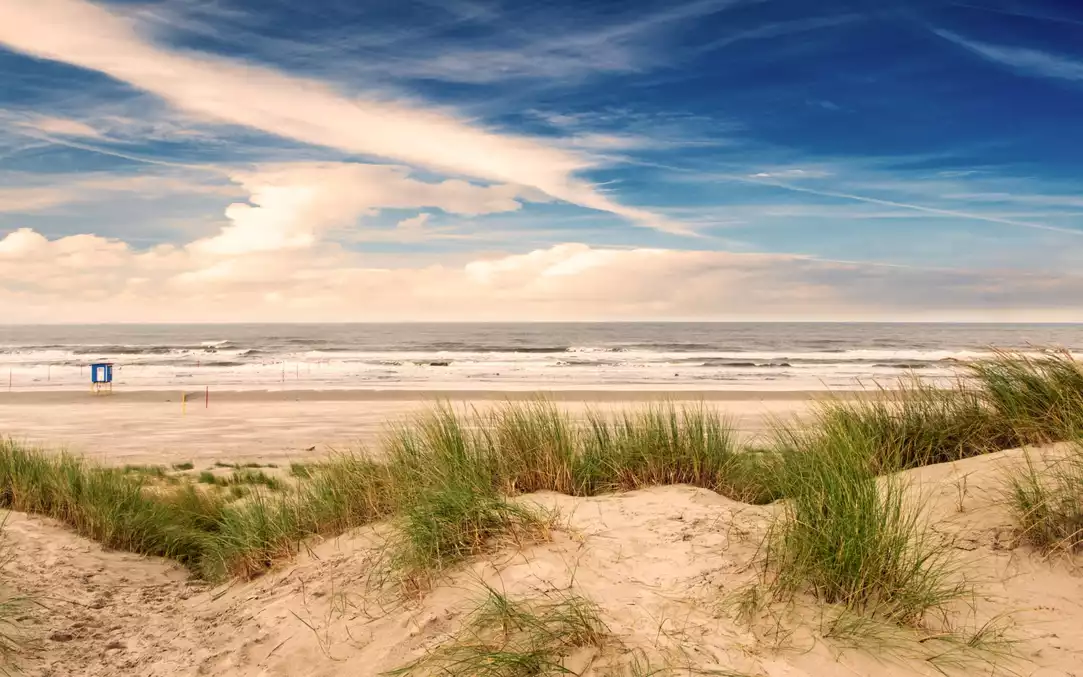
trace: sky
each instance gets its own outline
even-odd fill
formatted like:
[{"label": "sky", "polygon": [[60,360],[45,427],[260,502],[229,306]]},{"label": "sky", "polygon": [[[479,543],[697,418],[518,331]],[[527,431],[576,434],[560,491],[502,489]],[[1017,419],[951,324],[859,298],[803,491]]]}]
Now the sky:
[{"label": "sky", "polygon": [[109,322],[716,320],[1083,321],[1083,4],[1075,0],[820,0],[508,0],[308,0],[0,0],[0,323]]}]

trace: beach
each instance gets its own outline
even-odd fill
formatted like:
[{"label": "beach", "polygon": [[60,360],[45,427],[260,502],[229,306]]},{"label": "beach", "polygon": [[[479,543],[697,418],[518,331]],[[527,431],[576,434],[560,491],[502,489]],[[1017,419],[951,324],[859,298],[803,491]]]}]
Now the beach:
[{"label": "beach", "polygon": [[[538,370],[538,354],[568,358],[564,340],[549,353],[453,351],[448,364],[507,359],[520,371],[514,383],[473,382],[432,363],[393,366],[424,378],[373,384],[340,355],[335,379],[263,382],[252,374],[284,370],[283,363],[235,371],[233,384],[191,344],[137,345],[131,337],[110,359],[130,359],[109,393],[47,380],[0,392],[0,496],[5,500],[0,609],[18,609],[9,632],[0,627],[0,655],[9,641],[15,666],[37,677],[130,675],[227,677],[395,675],[442,677],[577,675],[587,677],[702,674],[777,677],[1015,674],[1070,677],[1083,656],[1078,504],[1083,497],[1083,369],[1068,355],[926,345],[927,364],[882,383],[848,375],[843,387],[788,387],[743,376],[715,389],[683,381],[567,378],[553,363]],[[867,347],[826,347],[809,365],[875,376],[886,355],[867,361]],[[690,359],[670,341],[663,358],[638,356],[609,373],[663,373],[651,360]],[[765,366],[712,362],[705,369],[718,374],[786,372],[778,355]],[[22,352],[26,374],[42,368],[38,346]],[[925,373],[951,373],[948,389]]]},{"label": "beach", "polygon": [[587,410],[616,411],[667,401],[683,407],[699,403],[718,411],[748,438],[762,434],[771,417],[791,418],[803,412],[813,398],[825,396],[822,392],[764,392],[568,391],[546,392],[500,391],[311,391],[117,391],[110,395],[95,396],[83,391],[0,392],[0,429],[4,435],[118,464],[142,463],[169,464],[189,461],[201,463],[255,461],[270,463],[319,460],[333,450],[346,451],[375,447],[385,430],[444,403],[458,409],[489,410],[502,404],[545,397],[581,417]]}]

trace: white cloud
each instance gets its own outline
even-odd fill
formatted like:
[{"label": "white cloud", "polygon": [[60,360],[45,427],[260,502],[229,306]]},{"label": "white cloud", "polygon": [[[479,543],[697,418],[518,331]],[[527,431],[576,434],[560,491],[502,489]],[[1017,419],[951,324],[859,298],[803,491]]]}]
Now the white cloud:
[{"label": "white cloud", "polygon": [[437,208],[449,213],[470,216],[519,210],[526,191],[516,186],[503,185],[481,186],[455,179],[432,183],[415,180],[401,167],[353,163],[289,163],[258,167],[255,171],[234,173],[232,178],[250,194],[249,203],[234,203],[227,208],[226,216],[230,223],[215,237],[191,244],[194,248],[221,255],[232,255],[259,251],[311,247],[330,231],[353,229],[361,217],[375,214],[383,208],[410,209]]},{"label": "white cloud", "polygon": [[941,37],[965,48],[971,52],[996,63],[1007,66],[1019,72],[1049,78],[1076,81],[1083,81],[1083,62],[1038,50],[1000,45],[970,40],[952,32],[944,30],[933,31]]},{"label": "white cloud", "polygon": [[0,239],[0,317],[13,322],[143,321],[607,320],[628,319],[896,319],[1079,320],[1083,315],[1083,279],[1079,276],[916,269],[817,260],[801,256],[655,249],[614,249],[569,243],[522,253],[488,255],[457,264],[432,265],[416,260],[393,264],[326,244],[299,251],[259,251],[225,257],[194,247],[163,246],[140,252],[119,241],[85,235],[49,240],[25,228]]},{"label": "white cloud", "polygon": [[106,74],[157,95],[188,112],[218,121],[247,126],[308,143],[391,159],[405,163],[496,182],[528,186],[560,199],[588,208],[614,213],[640,224],[681,233],[684,229],[646,210],[619,204],[573,175],[592,165],[589,157],[527,137],[499,133],[440,112],[374,98],[351,98],[318,81],[290,76],[274,70],[225,58],[170,50],[143,39],[133,21],[83,0],[44,0],[32,2],[0,2],[0,44],[35,57],[65,62]]}]

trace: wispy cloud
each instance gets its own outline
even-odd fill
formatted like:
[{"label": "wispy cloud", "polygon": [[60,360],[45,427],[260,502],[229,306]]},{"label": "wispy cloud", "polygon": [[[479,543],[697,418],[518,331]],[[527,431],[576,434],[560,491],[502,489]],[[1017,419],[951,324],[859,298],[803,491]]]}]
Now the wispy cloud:
[{"label": "wispy cloud", "polygon": [[204,175],[154,174],[123,175],[104,173],[81,175],[77,177],[52,175],[31,175],[6,172],[0,175],[0,213],[33,213],[74,204],[114,200],[125,195],[138,195],[143,198],[151,198],[183,194],[198,194],[236,197],[240,194],[238,188],[223,181],[208,180]]},{"label": "wispy cloud", "polygon": [[948,30],[933,30],[939,36],[964,48],[985,59],[1010,68],[1020,73],[1047,78],[1075,81],[1083,81],[1083,61],[1078,60],[1039,50],[986,43],[968,39]]},{"label": "wispy cloud", "polygon": [[991,215],[962,210],[933,207],[831,190],[823,190],[771,180],[764,180],[755,182],[789,191],[803,193],[904,209],[941,216],[994,223],[1079,236],[1083,236],[1083,229],[1065,228],[1039,223],[1022,221]]},{"label": "wispy cloud", "polygon": [[684,229],[648,211],[618,203],[574,175],[591,166],[590,158],[529,137],[500,133],[435,110],[383,100],[346,97],[321,82],[291,76],[269,69],[221,57],[173,51],[142,39],[133,21],[82,0],[45,0],[39,3],[0,3],[0,44],[37,57],[65,62],[101,72],[162,97],[186,111],[218,121],[247,126],[292,139],[491,181],[527,186],[573,204],[617,214],[643,225],[679,233]]},{"label": "wispy cloud", "polygon": [[20,123],[21,126],[49,134],[54,134],[64,136],[69,136],[95,138],[102,138],[101,132],[88,124],[77,120],[41,116]]}]

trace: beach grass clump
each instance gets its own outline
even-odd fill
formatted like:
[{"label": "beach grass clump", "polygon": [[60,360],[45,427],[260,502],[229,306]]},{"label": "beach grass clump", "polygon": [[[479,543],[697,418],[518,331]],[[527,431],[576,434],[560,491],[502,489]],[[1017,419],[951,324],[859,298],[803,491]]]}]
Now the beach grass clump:
[{"label": "beach grass clump", "polygon": [[190,461],[185,462],[177,463],[171,465],[173,470],[178,471],[186,471],[194,469],[194,464]]},{"label": "beach grass clump", "polygon": [[191,487],[165,493],[146,491],[146,478],[139,474],[126,474],[121,470],[97,466],[67,454],[51,455],[21,446],[9,440],[0,440],[0,507],[46,515],[67,524],[77,532],[108,547],[146,554],[169,557],[186,564],[198,563],[206,536],[202,527],[209,521],[213,522],[222,507],[219,502],[202,497]]},{"label": "beach grass clump", "polygon": [[291,462],[288,471],[290,476],[300,479],[309,479],[312,474],[312,468],[311,464]]},{"label": "beach grass clump", "polygon": [[1052,352],[1036,357],[1002,351],[990,359],[968,363],[967,369],[980,388],[986,402],[1000,421],[1010,424],[1026,443],[1041,443],[1069,439],[1083,432],[1083,366],[1067,352]]},{"label": "beach grass clump", "polygon": [[591,412],[582,441],[582,450],[575,467],[579,485],[586,494],[638,489],[658,485],[687,484],[709,489],[738,500],[766,502],[776,497],[773,489],[766,483],[769,473],[764,470],[775,461],[772,453],[747,453],[740,450],[732,427],[716,412],[702,405],[681,407],[667,403],[652,405],[643,410],[610,417]]},{"label": "beach grass clump", "polygon": [[197,482],[203,484],[215,486],[226,486],[227,483],[226,478],[216,475],[213,471],[206,470],[205,471],[201,471],[197,477]]},{"label": "beach grass clump", "polygon": [[867,460],[877,454],[867,435],[838,433],[828,436],[814,433],[805,436],[802,451],[785,455],[777,480],[786,499],[767,540],[767,568],[770,588],[776,598],[791,598],[799,592],[810,592],[822,601],[900,624],[918,624],[929,614],[964,594],[966,589],[957,582],[947,546],[934,537],[898,475],[879,478]]},{"label": "beach grass clump", "polygon": [[1077,552],[1083,549],[1083,441],[1074,442],[1066,455],[1060,458],[1036,459],[1030,454],[1026,456],[1024,465],[1010,470],[1007,476],[1007,493],[1021,539],[1043,552]]},{"label": "beach grass clump", "polygon": [[507,403],[487,416],[476,416],[462,424],[478,431],[484,464],[502,494],[513,495],[544,490],[579,496],[673,484],[689,484],[717,491],[736,499],[763,503],[778,497],[764,483],[763,465],[773,460],[769,455],[741,453],[731,426],[716,412],[702,405],[678,406],[672,403],[653,404],[642,410],[612,415],[593,411],[583,420],[576,420],[548,400],[537,400],[526,403]]},{"label": "beach grass clump", "polygon": [[424,588],[434,575],[453,564],[481,552],[494,541],[509,538],[521,543],[547,538],[551,517],[534,508],[510,502],[499,490],[495,472],[497,467],[492,450],[480,434],[464,426],[464,420],[448,407],[441,406],[410,424],[393,430],[387,439],[390,500],[396,511],[397,534],[392,544],[388,561],[390,571],[408,587]]},{"label": "beach grass clump", "polygon": [[226,480],[227,485],[260,485],[272,491],[281,491],[285,486],[282,480],[276,477],[269,475],[261,470],[245,469],[235,470]]},{"label": "beach grass clump", "polygon": [[535,597],[514,600],[486,585],[486,597],[466,619],[460,631],[449,641],[408,665],[384,674],[406,677],[537,677],[573,674],[566,664],[567,658],[584,651],[598,653],[615,641],[601,618],[597,605],[581,596],[566,592],[553,592]]},{"label": "beach grass clump", "polygon": [[362,453],[339,453],[329,458],[326,463],[306,466],[308,476],[298,489],[306,508],[307,530],[320,534],[337,533],[391,516],[398,504],[390,467],[387,463],[376,462]]},{"label": "beach grass clump", "polygon": [[199,573],[208,580],[219,580],[231,576],[244,579],[251,578],[294,556],[299,549],[303,538],[314,534],[304,527],[304,503],[295,496],[273,497],[259,490],[250,492],[245,500],[228,504],[222,511],[214,527],[214,537],[208,540],[201,559]]},{"label": "beach grass clump", "polygon": [[526,403],[506,403],[479,421],[482,441],[486,446],[485,451],[491,459],[495,476],[502,492],[509,495],[547,490],[573,495],[582,494],[583,488],[579,468],[579,431],[567,413],[559,409],[550,401],[540,399]]},{"label": "beach grass clump", "polygon": [[122,470],[125,474],[130,473],[160,478],[165,477],[167,471],[165,467],[160,465],[146,465],[128,464],[123,466]]},{"label": "beach grass clump", "polygon": [[1020,440],[1013,427],[985,405],[983,393],[962,385],[943,389],[916,381],[902,380],[896,390],[879,392],[874,397],[828,400],[818,404],[812,421],[808,428],[821,438],[860,441],[871,453],[869,460],[876,472],[886,473],[956,460],[1017,446]]}]

